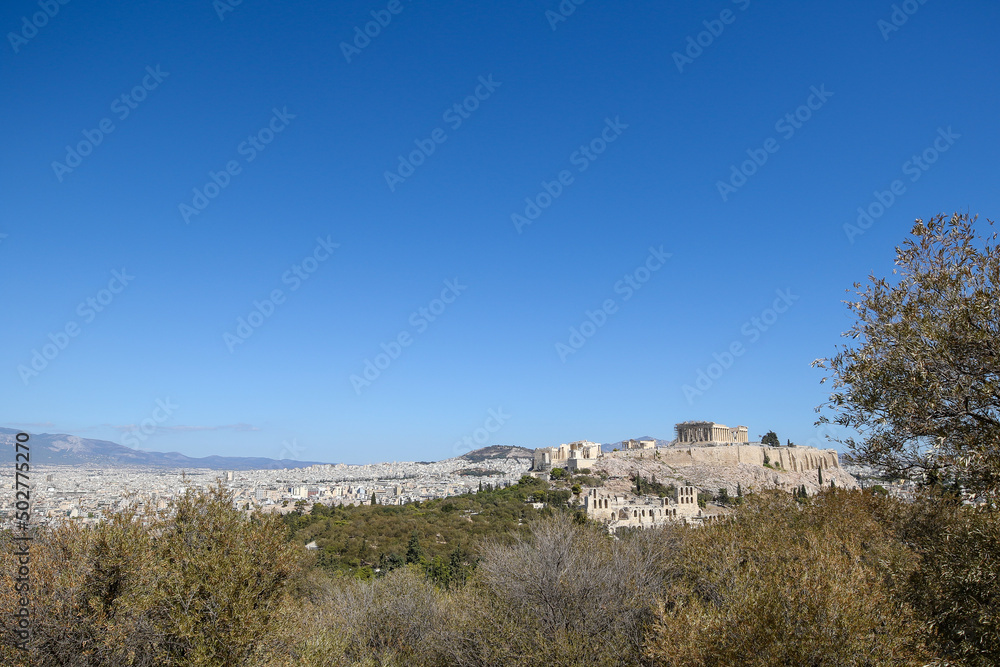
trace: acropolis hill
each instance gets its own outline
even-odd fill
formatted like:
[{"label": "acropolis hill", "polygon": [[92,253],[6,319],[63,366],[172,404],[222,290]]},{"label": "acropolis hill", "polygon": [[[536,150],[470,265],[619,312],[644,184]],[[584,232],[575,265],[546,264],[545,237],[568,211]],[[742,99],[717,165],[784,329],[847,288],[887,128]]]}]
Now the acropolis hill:
[{"label": "acropolis hill", "polygon": [[840,467],[838,454],[835,450],[801,446],[770,446],[748,442],[746,426],[730,428],[713,422],[682,422],[675,427],[676,437],[668,446],[657,447],[653,440],[631,440],[623,443],[618,451],[604,451],[595,443],[584,441],[535,450],[533,471],[542,472],[558,467],[574,471],[590,469],[593,473],[607,475],[604,490],[627,492],[632,486],[630,478],[636,475],[678,485],[690,485],[713,492],[724,487],[731,496],[739,491],[752,492],[767,489],[797,490],[804,486],[809,495],[823,487],[858,488],[858,482]]}]

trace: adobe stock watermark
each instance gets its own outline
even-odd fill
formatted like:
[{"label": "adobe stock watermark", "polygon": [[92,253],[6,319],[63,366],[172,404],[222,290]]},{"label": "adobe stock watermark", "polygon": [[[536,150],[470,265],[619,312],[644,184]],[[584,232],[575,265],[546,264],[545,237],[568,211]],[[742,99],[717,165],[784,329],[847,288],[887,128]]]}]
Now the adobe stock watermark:
[{"label": "adobe stock watermark", "polygon": [[[230,353],[234,352],[237,346],[246,342],[260,326],[275,313],[277,307],[285,303],[287,296],[281,288],[275,288],[262,301],[252,300],[253,308],[246,317],[238,317],[236,321],[235,334],[224,332],[222,338]],[[289,292],[297,291],[340,246],[336,243],[332,243],[328,234],[327,238],[317,237],[317,243],[311,253],[285,271],[281,277],[282,284],[289,286]]]},{"label": "adobe stock watermark", "polygon": [[558,11],[546,10],[545,16],[553,32],[557,29],[558,24],[564,22],[575,12],[577,7],[583,4],[587,0],[561,0],[556,9]]},{"label": "adobe stock watermark", "polygon": [[499,431],[512,416],[503,412],[502,405],[495,410],[490,408],[487,412],[487,417],[481,426],[476,428],[470,433],[454,443],[453,450],[455,456],[460,456],[486,445],[492,435]]},{"label": "adobe stock watermark", "polygon": [[297,439],[294,438],[290,440],[283,440],[281,444],[281,449],[279,453],[279,460],[286,460],[290,459],[295,460],[301,460],[301,457],[305,450],[305,448],[297,444]]},{"label": "adobe stock watermark", "polygon": [[[541,180],[540,189],[536,195],[525,198],[525,207],[522,213],[515,212],[511,214],[510,218],[518,234],[523,233],[523,228],[531,224],[541,216],[543,211],[551,206],[553,202],[561,196],[567,187],[576,182],[571,170],[563,169],[556,174],[552,181]],[[608,146],[618,138],[630,125],[620,122],[620,115],[613,120],[606,118],[604,128],[592,139],[587,143],[582,145],[569,156],[568,161],[580,173],[586,171],[593,162],[606,151]]]},{"label": "adobe stock watermark", "polygon": [[[704,53],[705,49],[711,46],[724,31],[726,26],[735,23],[737,14],[730,9],[725,9],[720,12],[718,19],[706,20],[702,22],[705,29],[694,35],[689,35],[686,40],[686,47],[683,53],[677,51],[673,52],[672,57],[679,72],[683,73],[685,66],[691,64]],[[737,5],[741,11],[745,11],[750,5],[750,0],[732,0],[732,3]]]},{"label": "adobe stock watermark", "polygon": [[[66,145],[66,154],[63,162],[53,161],[51,165],[60,184],[64,177],[82,164],[84,158],[90,155],[99,144],[117,128],[111,117],[105,117],[99,121],[94,129],[82,129],[83,138],[74,145]],[[124,121],[147,98],[148,94],[157,88],[170,73],[161,71],[159,63],[155,68],[151,66],[145,67],[146,74],[136,86],[112,100],[110,110],[120,121]]]},{"label": "adobe stock watermark", "polygon": [[[397,186],[403,183],[436,151],[437,147],[449,138],[443,127],[438,127],[429,133],[427,138],[414,140],[415,149],[406,155],[398,154],[398,163],[395,171],[385,170],[384,177],[391,192],[395,192]],[[453,131],[457,131],[480,106],[481,102],[488,100],[503,83],[494,81],[492,73],[486,77],[478,76],[478,84],[470,95],[446,109],[442,115],[442,119]]]},{"label": "adobe stock watermark", "polygon": [[[200,215],[221,192],[231,184],[233,178],[242,172],[243,166],[237,158],[228,161],[220,171],[216,172],[209,170],[208,181],[200,188],[192,188],[193,196],[190,204],[183,202],[179,203],[178,210],[185,224],[189,224],[192,216]],[[286,105],[279,111],[276,107],[272,109],[272,116],[266,125],[237,145],[236,153],[244,158],[246,164],[253,162],[279,134],[287,128],[291,119],[298,117],[288,112]]]},{"label": "adobe stock watermark", "polygon": [[771,306],[762,310],[760,314],[752,317],[741,326],[740,333],[746,338],[746,343],[741,339],[734,340],[722,353],[713,353],[713,360],[704,368],[697,368],[694,385],[684,384],[682,390],[689,405],[693,405],[695,397],[701,396],[712,387],[717,380],[734,364],[736,359],[745,353],[748,345],[757,342],[765,332],[772,328],[782,314],[786,312],[800,297],[791,293],[790,289],[778,290]]},{"label": "adobe stock watermark", "polygon": [[468,287],[459,283],[458,278],[452,280],[445,280],[440,296],[431,300],[426,306],[421,307],[410,314],[408,321],[413,330],[403,329],[387,343],[383,342],[380,345],[382,352],[376,354],[373,359],[365,358],[362,374],[352,374],[349,379],[356,395],[360,396],[363,388],[371,386],[390,366],[415,339],[415,335],[421,334],[427,330],[432,322],[436,321],[447,309]]},{"label": "adobe stock watermark", "polygon": [[[894,205],[898,197],[906,193],[907,187],[903,180],[895,179],[889,185],[888,189],[883,191],[875,190],[873,194],[874,199],[868,204],[857,208],[857,217],[854,223],[844,223],[843,228],[849,242],[853,245],[856,237],[863,234]],[[961,135],[954,133],[950,125],[947,129],[938,128],[938,135],[928,147],[918,154],[914,154],[901,165],[903,175],[908,176],[911,183],[915,182],[936,163],[942,153],[947,152]]]},{"label": "adobe stock watermark", "polygon": [[819,449],[831,448],[831,441],[836,441],[841,434],[832,424],[828,422],[816,424],[817,428],[813,436],[808,439],[803,446],[812,447]]},{"label": "adobe stock watermark", "polygon": [[877,21],[876,25],[883,37],[883,41],[888,41],[890,35],[894,32],[898,31],[927,1],[928,0],[905,0],[901,3],[890,6],[892,10],[888,20],[880,19]]},{"label": "adobe stock watermark", "polygon": [[[717,180],[716,186],[723,202],[727,202],[730,196],[747,183],[748,179],[756,173],[781,146],[778,140],[770,137],[763,142],[762,148],[749,148],[745,151],[749,159],[743,161],[739,166],[731,165],[731,173],[728,181]],[[804,103],[791,112],[787,113],[775,122],[774,128],[786,142],[790,140],[803,125],[812,118],[814,112],[822,108],[834,93],[826,90],[824,83],[818,88],[814,86],[810,87],[810,94]]]},{"label": "adobe stock watermark", "polygon": [[170,419],[179,407],[168,398],[155,400],[156,406],[151,413],[151,415],[130,428],[122,437],[122,444],[135,449],[140,449],[142,443],[158,431],[159,426]]},{"label": "adobe stock watermark", "polygon": [[[607,322],[609,317],[618,312],[619,304],[614,298],[608,298],[594,311],[586,310],[584,313],[585,319],[577,326],[570,327],[567,343],[561,341],[555,342],[555,351],[564,365],[568,357],[580,350]],[[652,246],[648,249],[649,253],[644,262],[616,282],[613,287],[615,294],[620,294],[622,303],[626,302],[651,279],[652,275],[663,267],[672,254],[664,252],[662,244],[658,249]]]},{"label": "adobe stock watermark", "polygon": [[43,11],[36,12],[29,17],[23,16],[19,32],[8,32],[7,38],[15,54],[25,45],[38,34],[38,30],[46,26],[50,20],[58,14],[61,6],[68,4],[71,0],[38,0],[37,4]]},{"label": "adobe stock watermark", "polygon": [[[28,385],[31,378],[38,377],[60,353],[68,347],[72,339],[79,335],[82,330],[81,323],[74,319],[69,321],[57,332],[48,334],[49,342],[43,344],[40,349],[35,348],[31,349],[31,359],[27,365],[23,364],[18,365],[17,371],[24,385]],[[93,296],[87,298],[79,303],[75,312],[84,325],[92,323],[100,313],[108,307],[134,278],[123,267],[121,271],[113,270],[106,287],[101,289]]]},{"label": "adobe stock watermark", "polygon": [[341,42],[340,47],[347,63],[351,63],[353,58],[358,55],[371,44],[371,41],[380,35],[383,29],[388,27],[392,21],[394,16],[399,15],[405,8],[400,0],[389,0],[385,9],[373,10],[369,13],[373,20],[366,22],[363,31],[361,26],[355,26],[352,43]]},{"label": "adobe stock watermark", "polygon": [[224,22],[226,14],[235,11],[236,7],[242,4],[243,0],[214,0],[212,4],[221,22]]},{"label": "adobe stock watermark", "polygon": [[17,561],[9,578],[16,595],[14,599],[16,611],[7,611],[15,620],[11,620],[10,635],[16,635],[18,641],[13,643],[18,649],[27,652],[32,633],[33,606],[31,600],[31,545],[33,538],[30,532],[32,511],[30,471],[30,434],[19,431],[15,436],[13,444],[15,483],[12,487],[15,491],[15,497],[13,519],[21,534],[15,536],[11,530],[7,535],[14,547],[12,554]]}]

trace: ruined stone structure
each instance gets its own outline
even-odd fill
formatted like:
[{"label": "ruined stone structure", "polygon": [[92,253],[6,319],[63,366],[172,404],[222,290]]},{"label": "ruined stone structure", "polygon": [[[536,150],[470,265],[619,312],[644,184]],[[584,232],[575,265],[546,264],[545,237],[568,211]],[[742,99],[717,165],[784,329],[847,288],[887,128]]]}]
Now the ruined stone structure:
[{"label": "ruined stone structure", "polygon": [[689,522],[702,516],[697,501],[697,488],[690,486],[682,486],[677,491],[674,499],[626,494],[610,494],[595,488],[588,490],[584,498],[584,507],[588,518],[604,522],[610,531],[623,527],[653,528],[672,522]]},{"label": "ruined stone structure", "polygon": [[593,466],[602,455],[600,444],[587,441],[579,441],[568,444],[562,444],[558,447],[539,448],[535,450],[532,471],[546,471],[555,468],[563,468],[575,471]]},{"label": "ruined stone structure", "polygon": [[702,421],[688,421],[675,425],[676,438],[673,444],[678,445],[709,446],[741,444],[748,443],[748,429],[745,425],[732,428],[714,422]]},{"label": "ruined stone structure", "polygon": [[624,451],[645,450],[656,450],[655,440],[637,440],[631,439],[622,443],[622,448]]}]

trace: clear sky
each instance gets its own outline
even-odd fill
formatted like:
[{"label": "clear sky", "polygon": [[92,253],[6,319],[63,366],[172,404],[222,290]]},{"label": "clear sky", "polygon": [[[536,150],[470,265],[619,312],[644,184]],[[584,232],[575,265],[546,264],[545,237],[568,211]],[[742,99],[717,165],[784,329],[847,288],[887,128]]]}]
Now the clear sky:
[{"label": "clear sky", "polygon": [[830,354],[851,322],[841,301],[852,282],[891,271],[893,252],[916,218],[960,209],[994,219],[1000,209],[998,94],[1000,5],[986,0],[810,3],[749,0],[686,3],[529,0],[489,3],[358,0],[337,3],[212,0],[131,3],[10,0],[0,10],[4,143],[0,170],[0,269],[4,325],[0,331],[0,424],[40,432],[67,432],[160,451],[350,462],[442,459],[483,444],[552,445],[580,439],[608,442],[644,435],[670,439],[676,422],[703,418],[805,444],[816,437],[814,408],[827,393],[810,361]]}]

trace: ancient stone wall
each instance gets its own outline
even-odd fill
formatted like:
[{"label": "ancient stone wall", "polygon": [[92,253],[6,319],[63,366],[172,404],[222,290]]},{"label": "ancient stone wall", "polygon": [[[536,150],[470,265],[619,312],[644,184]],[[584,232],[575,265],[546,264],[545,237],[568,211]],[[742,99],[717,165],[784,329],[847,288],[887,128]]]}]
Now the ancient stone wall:
[{"label": "ancient stone wall", "polygon": [[670,447],[657,450],[659,460],[668,465],[690,465],[698,463],[705,463],[723,465],[734,465],[740,463],[764,465],[764,456],[766,452],[771,465],[791,471],[803,472],[820,468],[840,468],[838,453],[831,449],[822,450],[810,447],[777,447],[750,445],[734,445],[727,447]]}]

